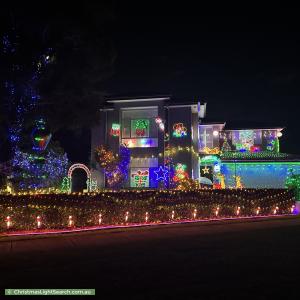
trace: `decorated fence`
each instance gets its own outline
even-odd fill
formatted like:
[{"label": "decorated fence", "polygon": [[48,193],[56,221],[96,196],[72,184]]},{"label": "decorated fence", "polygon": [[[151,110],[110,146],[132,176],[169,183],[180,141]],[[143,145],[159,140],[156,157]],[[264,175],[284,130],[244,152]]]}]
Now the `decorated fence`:
[{"label": "decorated fence", "polygon": [[204,189],[195,191],[115,191],[99,193],[92,193],[83,195],[75,194],[4,195],[0,196],[0,232],[12,231],[57,229],[89,227],[96,226],[153,223],[173,221],[195,220],[215,218],[291,214],[295,211],[295,198],[292,191],[284,189],[273,189],[209,190]]}]

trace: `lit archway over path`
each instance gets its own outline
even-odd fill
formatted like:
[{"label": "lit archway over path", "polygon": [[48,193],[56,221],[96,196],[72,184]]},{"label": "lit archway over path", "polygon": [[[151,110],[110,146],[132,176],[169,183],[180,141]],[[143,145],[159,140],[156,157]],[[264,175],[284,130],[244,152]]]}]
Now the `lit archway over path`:
[{"label": "lit archway over path", "polygon": [[82,169],[86,172],[87,176],[87,182],[86,180],[87,186],[87,190],[88,192],[92,191],[93,188],[92,187],[93,183],[91,177],[91,173],[89,169],[86,165],[79,163],[75,163],[69,168],[68,173],[69,188],[69,192],[71,192],[72,188],[72,174],[75,169]]}]

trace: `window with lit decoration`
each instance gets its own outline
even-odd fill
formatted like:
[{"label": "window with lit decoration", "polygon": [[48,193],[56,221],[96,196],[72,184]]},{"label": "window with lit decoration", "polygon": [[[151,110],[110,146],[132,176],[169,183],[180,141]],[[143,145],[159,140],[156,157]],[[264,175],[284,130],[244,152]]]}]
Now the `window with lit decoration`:
[{"label": "window with lit decoration", "polygon": [[158,107],[148,107],[140,109],[132,108],[127,108],[122,110],[122,121],[121,126],[122,142],[126,144],[129,148],[140,147],[157,147],[158,143],[157,136],[158,138],[158,126],[155,120],[158,115]]},{"label": "window with lit decoration", "polygon": [[149,137],[149,133],[150,121],[149,119],[133,119],[135,120],[131,120],[131,137],[140,138],[145,137]]}]

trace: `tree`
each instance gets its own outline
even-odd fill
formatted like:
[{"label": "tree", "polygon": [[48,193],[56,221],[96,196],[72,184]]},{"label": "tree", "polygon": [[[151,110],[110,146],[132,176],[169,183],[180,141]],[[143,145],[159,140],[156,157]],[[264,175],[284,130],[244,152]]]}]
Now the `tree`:
[{"label": "tree", "polygon": [[5,88],[1,90],[1,96],[0,115],[1,128],[7,128],[2,133],[9,142],[12,150],[15,146],[13,141],[18,141],[23,134],[23,129],[32,126],[32,120],[42,116],[50,127],[52,133],[61,128],[80,128],[91,125],[97,118],[97,112],[103,98],[103,83],[112,73],[112,67],[115,56],[110,40],[107,35],[113,19],[112,6],[102,3],[86,3],[74,2],[71,7],[68,5],[57,7],[51,3],[46,9],[40,10],[38,14],[26,3],[15,3],[11,1],[8,5],[1,21],[5,20],[2,34],[4,59],[1,63],[1,80]]}]

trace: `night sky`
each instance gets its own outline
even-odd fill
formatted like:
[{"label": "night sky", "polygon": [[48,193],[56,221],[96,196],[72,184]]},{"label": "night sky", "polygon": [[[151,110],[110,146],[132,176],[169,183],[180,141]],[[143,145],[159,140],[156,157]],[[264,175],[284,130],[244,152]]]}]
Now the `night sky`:
[{"label": "night sky", "polygon": [[140,95],[171,94],[175,99],[188,101],[194,99],[208,102],[207,117],[213,120],[228,121],[237,121],[246,125],[255,122],[278,125],[286,127],[283,133],[281,150],[290,153],[299,153],[298,125],[300,86],[299,62],[300,36],[293,18],[288,16],[270,17],[253,15],[234,17],[225,14],[221,16],[202,16],[190,13],[194,11],[189,7],[189,13],[185,10],[157,10],[152,14],[145,9],[142,14],[134,14],[127,8],[118,6],[116,25],[113,38],[118,54],[115,66],[115,74],[108,83],[108,89],[111,93],[131,96]]},{"label": "night sky", "polygon": [[[198,100],[207,102],[207,118],[219,121],[241,121],[247,126],[248,122],[260,122],[287,127],[283,132],[281,151],[289,153],[299,153],[300,143],[298,138],[299,92],[300,41],[296,20],[288,15],[275,15],[271,14],[259,16],[252,13],[248,15],[226,12],[216,15],[208,11],[190,7],[166,7],[145,5],[140,7],[116,3],[114,10],[114,24],[110,31],[116,54],[113,76],[105,82],[105,93],[114,96],[139,96],[172,95],[176,101]],[[72,133],[56,134],[72,161],[88,162],[89,152],[89,135],[87,130],[75,137]],[[75,145],[82,144],[80,149]]]}]

